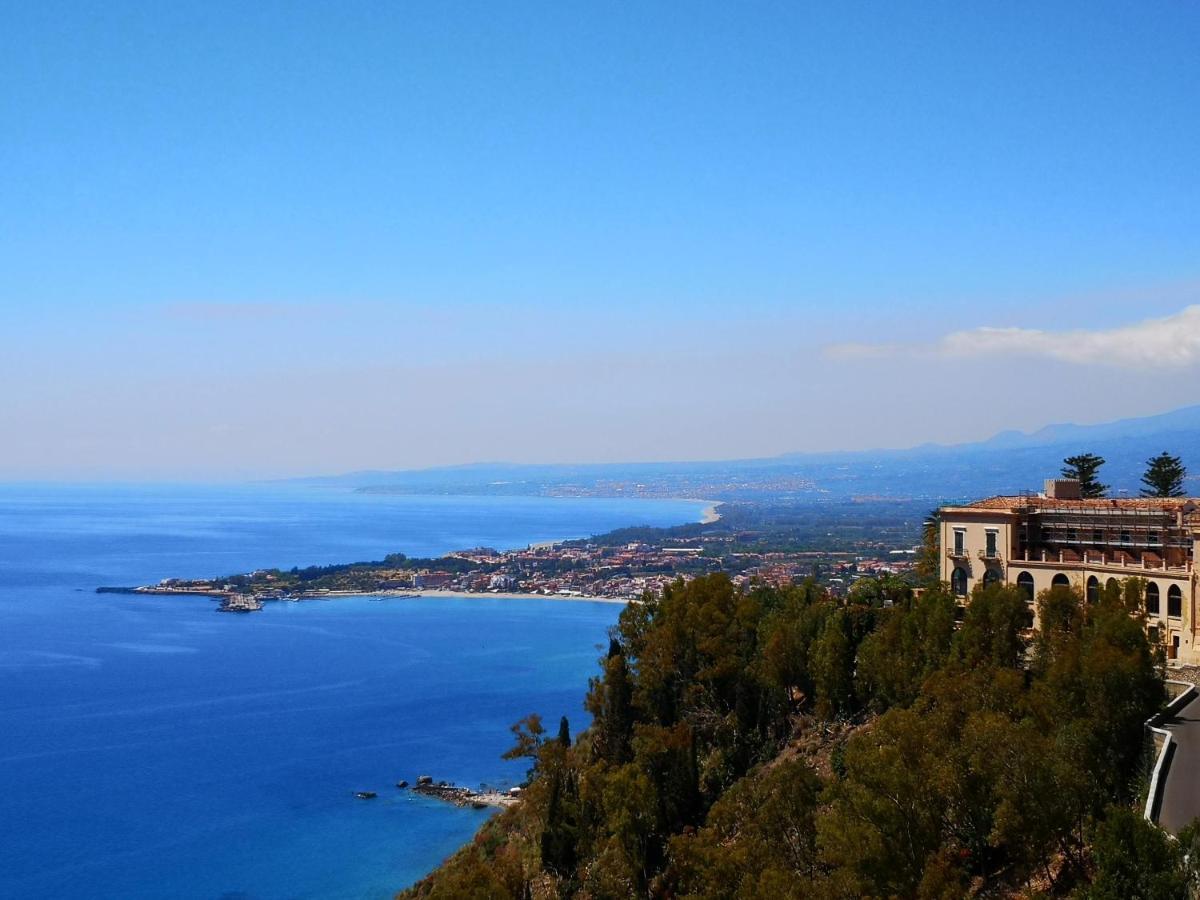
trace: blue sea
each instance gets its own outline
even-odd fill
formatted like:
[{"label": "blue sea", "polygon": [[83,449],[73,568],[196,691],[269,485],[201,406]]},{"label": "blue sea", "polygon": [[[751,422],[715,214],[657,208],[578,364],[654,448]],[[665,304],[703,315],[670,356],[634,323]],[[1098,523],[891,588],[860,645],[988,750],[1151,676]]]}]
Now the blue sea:
[{"label": "blue sea", "polygon": [[[546,600],[348,599],[269,604],[259,614],[220,614],[210,599],[96,595],[96,586],[378,558],[396,550],[417,557],[481,545],[507,549],[539,541],[584,536],[631,524],[670,525],[700,519],[702,504],[686,501],[381,496],[307,487],[104,487],[0,485],[0,896],[8,898],[385,898],[423,875],[472,836],[488,814],[416,797],[393,784],[425,773],[462,784],[506,786],[521,780],[524,764],[501,761],[512,721],[537,710],[555,728],[560,714],[583,726],[582,697],[619,605]],[[378,791],[373,802],[353,799],[355,790]]]}]

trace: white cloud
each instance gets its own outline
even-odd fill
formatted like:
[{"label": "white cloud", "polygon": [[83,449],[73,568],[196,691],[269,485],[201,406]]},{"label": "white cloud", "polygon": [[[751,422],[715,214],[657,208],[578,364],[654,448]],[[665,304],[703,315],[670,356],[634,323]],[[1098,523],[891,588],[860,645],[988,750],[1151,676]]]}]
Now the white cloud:
[{"label": "white cloud", "polygon": [[1200,305],[1191,305],[1172,315],[1109,329],[1076,329],[1059,331],[1014,327],[982,327],[945,334],[933,347],[891,344],[840,344],[825,348],[828,357],[858,359],[883,356],[908,355],[931,355],[955,358],[973,358],[985,356],[1030,356],[1083,365],[1102,365],[1127,368],[1183,368],[1200,364]]}]

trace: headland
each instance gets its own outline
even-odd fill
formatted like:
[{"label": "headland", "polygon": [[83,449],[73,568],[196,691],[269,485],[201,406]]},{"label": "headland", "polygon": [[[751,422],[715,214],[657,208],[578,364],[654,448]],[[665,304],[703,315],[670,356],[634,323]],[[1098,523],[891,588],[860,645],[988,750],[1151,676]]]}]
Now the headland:
[{"label": "headland", "polygon": [[[791,508],[767,509],[761,505],[708,501],[700,521],[668,528],[633,526],[585,539],[533,543],[523,548],[506,550],[481,547],[455,551],[436,558],[411,558],[396,552],[381,560],[289,569],[266,569],[205,579],[167,578],[153,585],[97,588],[98,592],[172,596],[202,596],[217,600],[223,612],[254,612],[270,601],[293,601],[369,595],[378,598],[428,597],[514,599],[545,599],[624,603],[660,594],[668,584],[722,571],[738,586],[755,582],[783,586],[808,578],[817,579],[836,594],[856,578],[870,574],[901,573],[913,567],[915,556],[909,524],[889,509],[897,523],[864,531],[858,520],[866,504],[856,502],[840,512],[830,509],[797,512]],[[832,521],[838,514],[850,520],[849,526]],[[850,530],[846,540],[834,530]]]}]

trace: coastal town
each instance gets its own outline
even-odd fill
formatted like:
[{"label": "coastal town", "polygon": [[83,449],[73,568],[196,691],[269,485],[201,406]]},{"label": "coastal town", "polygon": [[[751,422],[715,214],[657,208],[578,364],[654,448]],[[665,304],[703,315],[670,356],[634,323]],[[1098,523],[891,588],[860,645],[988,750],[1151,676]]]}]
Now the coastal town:
[{"label": "coastal town", "polygon": [[615,543],[602,536],[594,539],[537,544],[505,551],[482,547],[453,552],[434,560],[414,560],[397,553],[377,562],[286,570],[264,569],[245,574],[206,579],[167,578],[156,584],[123,588],[105,587],[99,591],[170,595],[193,594],[219,599],[223,611],[248,612],[260,609],[264,601],[309,599],[361,594],[400,595],[436,592],[479,595],[519,595],[628,601],[659,594],[670,583],[716,572],[725,572],[737,586],[759,583],[779,587],[812,578],[836,595],[845,592],[856,579],[886,574],[903,575],[914,567],[918,547],[875,544],[868,548],[803,550],[781,549],[753,549],[750,541],[737,533],[715,529],[677,538],[668,528],[646,539]]}]

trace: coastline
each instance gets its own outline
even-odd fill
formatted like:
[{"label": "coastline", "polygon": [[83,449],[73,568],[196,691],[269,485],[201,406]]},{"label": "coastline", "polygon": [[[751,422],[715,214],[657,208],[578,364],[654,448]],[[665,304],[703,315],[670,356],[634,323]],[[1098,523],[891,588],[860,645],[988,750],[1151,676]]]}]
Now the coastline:
[{"label": "coastline", "polygon": [[453,599],[543,600],[608,603],[624,605],[638,600],[631,598],[574,594],[503,591],[466,591],[400,588],[394,589],[303,592],[287,596],[253,596],[256,606],[242,606],[231,598],[238,596],[220,592],[144,586],[140,587],[103,587],[95,589],[97,593],[160,596],[199,596],[220,601],[232,611],[255,611],[267,602],[297,602],[365,597],[379,599],[402,599],[406,598]]},{"label": "coastline", "polygon": [[[434,599],[459,599],[546,600],[584,602],[595,602],[625,605],[637,601],[627,598],[582,595],[544,594],[532,592],[468,592],[430,589],[415,591],[395,592],[395,596],[424,597]],[[364,596],[376,596],[383,592],[374,592]]]},{"label": "coastline", "polygon": [[709,504],[703,511],[700,523],[706,525],[715,523],[721,519],[721,515],[718,508],[725,503],[722,501],[714,501],[701,499],[700,501]]},{"label": "coastline", "polygon": [[[645,587],[638,584],[613,585],[617,589],[611,594],[586,594],[567,588],[560,589],[556,579],[542,584],[527,584],[528,590],[485,589],[482,585],[465,583],[465,578],[452,588],[414,587],[401,583],[394,573],[387,578],[367,579],[368,583],[348,584],[297,590],[296,584],[247,584],[246,575],[241,580],[217,579],[195,582],[167,579],[158,584],[132,587],[97,586],[96,593],[111,593],[168,596],[202,596],[218,600],[222,612],[246,613],[261,610],[264,603],[273,601],[328,600],[341,597],[364,597],[378,599],[412,597],[470,600],[486,597],[513,600],[539,599],[624,604],[637,601]],[[689,502],[704,504],[696,524],[705,525],[721,520],[719,508],[725,501],[689,498]],[[554,550],[568,541],[549,541],[542,544],[530,544],[528,550]],[[361,564],[380,569],[383,563]],[[495,557],[497,551],[486,551]],[[267,580],[275,580],[268,572]]]},{"label": "coastline", "polygon": [[[381,522],[375,505],[350,506],[352,516],[323,497],[229,500],[220,495],[163,492],[142,503],[139,489],[97,502],[62,503],[72,516],[59,534],[55,517],[16,520],[37,539],[28,561],[39,571],[68,573],[47,582],[46,598],[62,606],[49,616],[15,582],[6,593],[21,621],[38,627],[10,629],[9,641],[20,706],[56,712],[15,730],[0,746],[12,757],[43,720],[48,740],[65,740],[66,758],[47,757],[28,781],[11,765],[11,796],[28,805],[32,826],[16,836],[25,867],[2,874],[0,895],[53,896],[69,880],[72,858],[98,871],[116,895],[135,896],[146,875],[105,838],[103,818],[138,811],[128,824],[133,841],[163,862],[163,894],[279,893],[391,897],[469,841],[486,817],[520,801],[502,789],[522,782],[527,766],[498,759],[511,743],[507,725],[529,711],[574,715],[618,609],[611,597],[580,603],[489,602],[486,598],[561,601],[587,598],[528,593],[514,585],[502,594],[422,589],[428,599],[338,602],[299,604],[265,600],[261,616],[217,614],[221,592],[179,590],[178,595],[88,593],[98,584],[157,584],[160,575],[245,571],[278,558],[331,564],[382,555],[395,542],[441,543],[470,548],[474,518],[480,532],[514,535],[499,546],[523,546],[528,532],[519,517],[501,527],[486,525],[484,505],[448,503],[445,521],[437,509]],[[553,538],[604,532],[591,518],[622,528],[641,516],[666,528],[700,519],[704,504],[616,505],[607,513],[569,502],[532,504],[524,521]],[[202,742],[155,741],[159,723],[182,720],[199,705],[224,723]],[[77,700],[113,688],[114,715],[60,730],[59,722],[80,712]],[[214,846],[211,822],[197,815],[185,783],[195,775],[221,804],[220,838]],[[399,775],[413,782],[422,772],[474,791],[462,799],[395,788]],[[263,760],[292,748],[298,734],[304,739],[287,760],[289,777],[264,780],[259,766],[238,763],[241,754]],[[287,729],[258,728],[250,711],[262,709]],[[77,621],[83,638],[63,653],[63,629]],[[84,754],[93,734],[121,751]],[[162,849],[153,843],[165,826],[184,838]],[[164,507],[186,524],[160,534]],[[76,815],[79,784],[88,785],[88,815]],[[354,797],[359,790],[378,792],[373,801]],[[119,523],[105,542],[92,536]],[[512,697],[511,715],[496,711]],[[512,658],[514,645],[533,652]],[[579,684],[565,697],[562,684]]]}]

